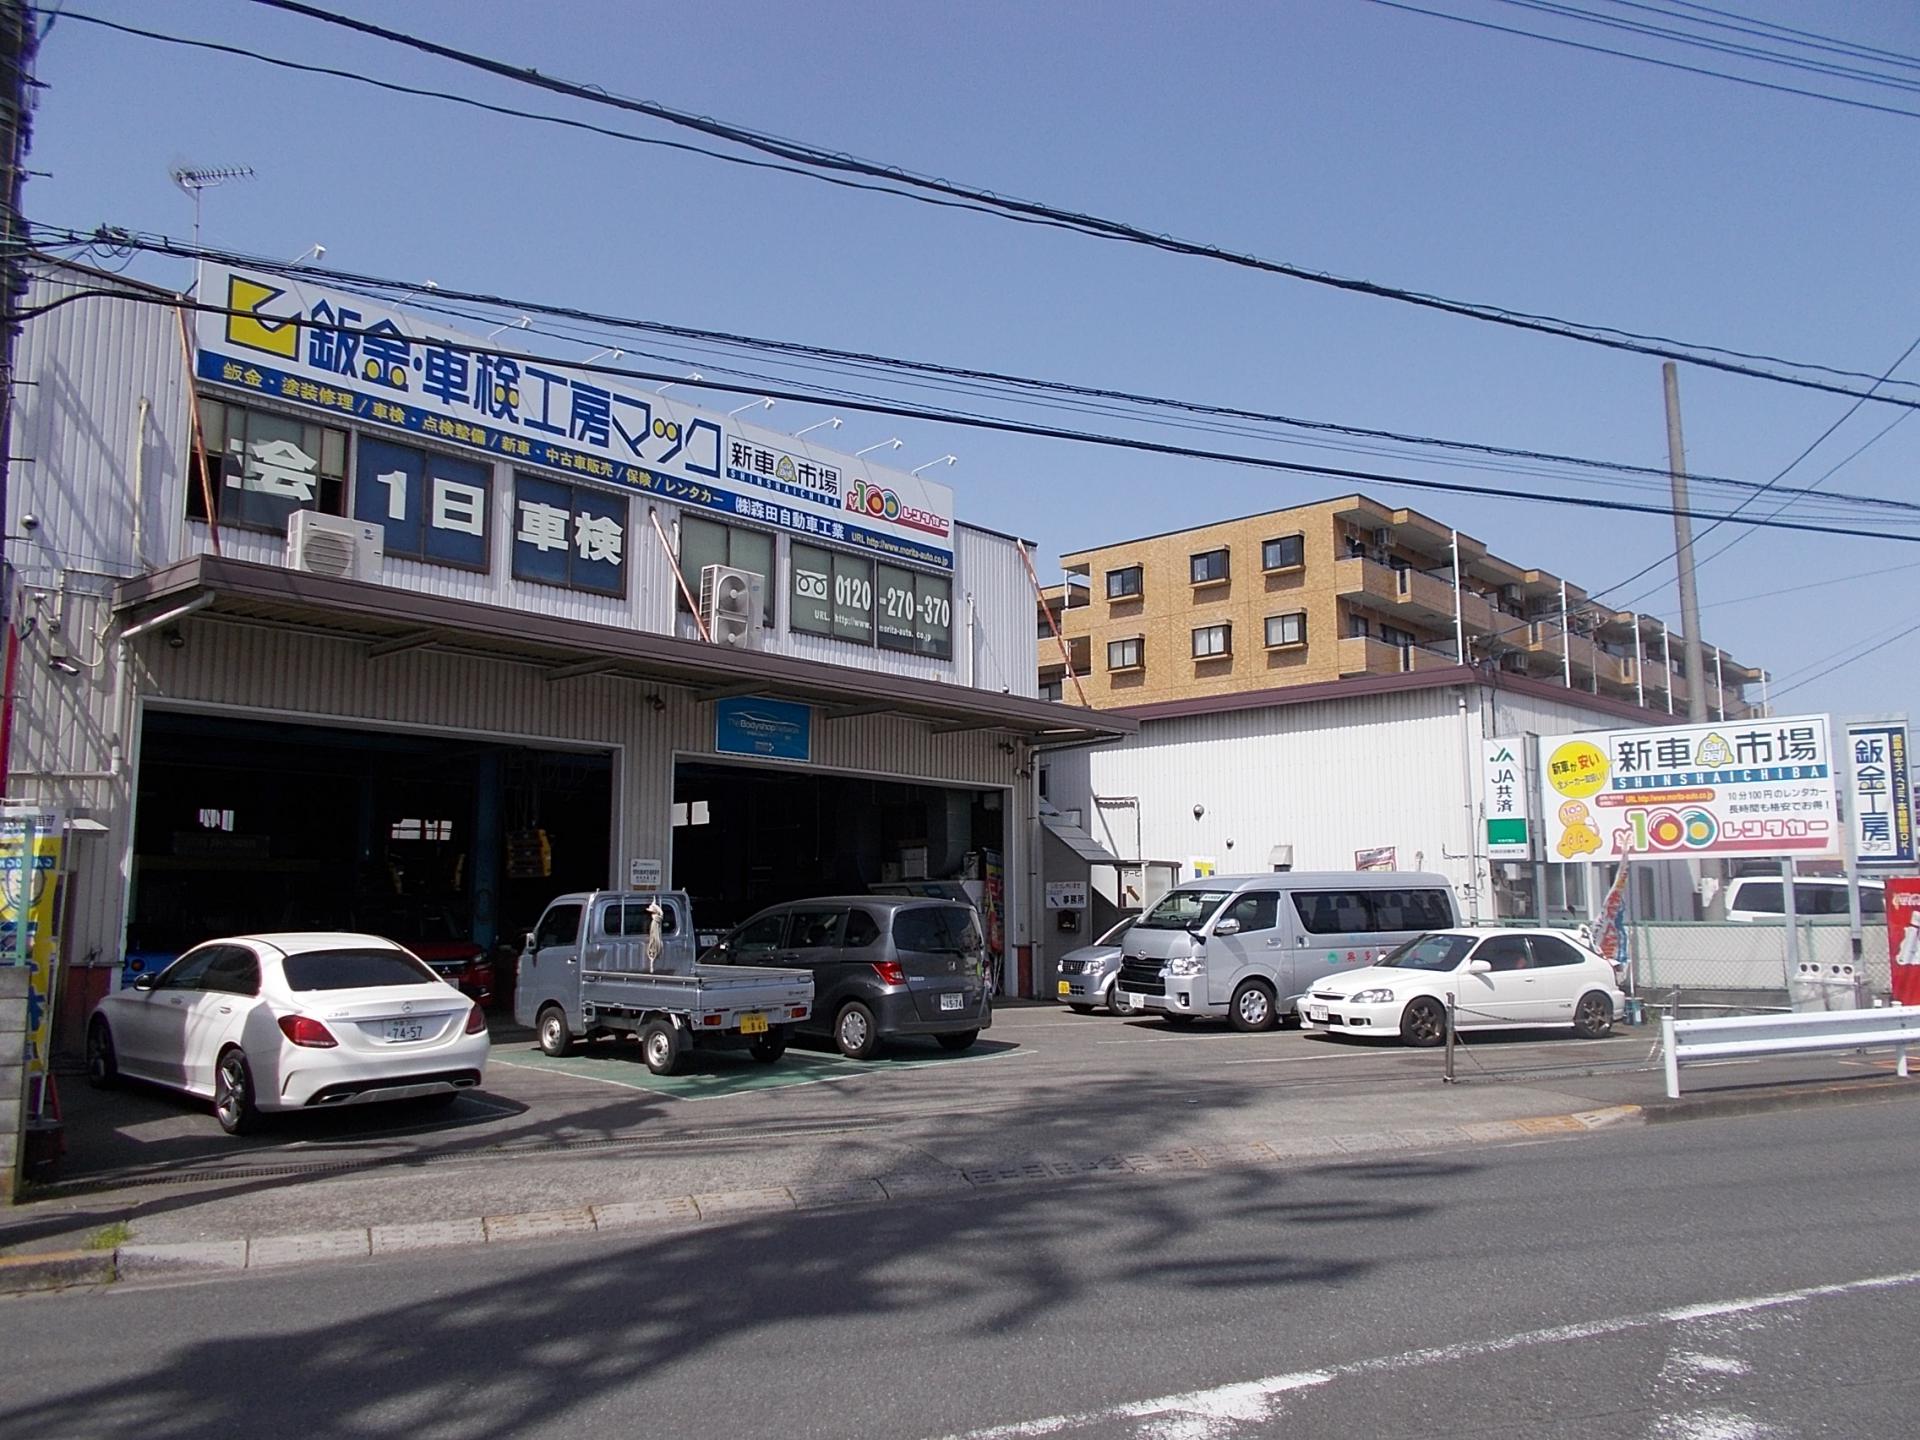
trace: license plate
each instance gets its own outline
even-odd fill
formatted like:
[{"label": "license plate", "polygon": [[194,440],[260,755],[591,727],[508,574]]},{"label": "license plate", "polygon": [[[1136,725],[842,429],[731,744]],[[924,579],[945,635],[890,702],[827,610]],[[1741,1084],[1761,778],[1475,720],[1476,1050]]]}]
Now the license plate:
[{"label": "license plate", "polygon": [[1065,980],[1058,981],[1058,994],[1064,996],[1071,993],[1071,987],[1069,982]]},{"label": "license plate", "polygon": [[958,993],[941,994],[940,1001],[940,1007],[942,1011],[962,1009],[964,1004],[964,996]]},{"label": "license plate", "polygon": [[768,1032],[768,1021],[765,1013],[755,1012],[741,1014],[740,1021],[740,1029],[742,1034],[761,1034]]},{"label": "license plate", "polygon": [[417,1020],[391,1020],[386,1023],[385,1038],[388,1042],[406,1042],[422,1040],[425,1034],[424,1022]]},{"label": "license plate", "polygon": [[1326,1023],[1328,1019],[1328,1008],[1324,1006],[1309,1006],[1308,1017],[1310,1021],[1318,1023]]}]

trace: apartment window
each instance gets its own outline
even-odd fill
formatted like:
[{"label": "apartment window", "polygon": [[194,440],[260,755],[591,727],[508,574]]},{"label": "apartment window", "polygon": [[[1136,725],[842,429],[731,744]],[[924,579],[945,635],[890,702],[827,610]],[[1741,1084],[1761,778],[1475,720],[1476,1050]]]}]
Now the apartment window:
[{"label": "apartment window", "polygon": [[1110,641],[1107,648],[1107,663],[1110,671],[1138,669],[1143,667],[1143,639],[1139,637]]},{"label": "apartment window", "polygon": [[1349,616],[1350,630],[1350,635],[1357,638],[1365,638],[1371,634],[1370,623],[1367,617],[1358,614]]},{"label": "apartment window", "polygon": [[1198,660],[1231,655],[1231,627],[1228,623],[1196,628],[1192,633],[1192,656]]},{"label": "apartment window", "polygon": [[1262,565],[1264,570],[1270,571],[1301,567],[1304,562],[1304,534],[1293,534],[1264,541],[1262,547]]},{"label": "apartment window", "polygon": [[[774,572],[774,538],[767,532],[723,524],[697,516],[683,515],[679,523],[679,566],[688,588],[697,602],[704,568],[710,565],[726,566],[762,576],[762,627],[774,625],[774,598],[771,578]],[[687,596],[675,595],[678,609],[688,611]]]},{"label": "apartment window", "polygon": [[1191,581],[1195,586],[1226,581],[1229,577],[1229,553],[1226,547],[1192,555],[1190,559]]},{"label": "apartment window", "polygon": [[1143,568],[1138,565],[1108,571],[1106,575],[1107,595],[1110,600],[1136,598],[1143,594]]},{"label": "apartment window", "polygon": [[1306,613],[1302,611],[1267,617],[1265,621],[1265,643],[1268,648],[1305,645],[1306,641]]},{"label": "apartment window", "polygon": [[[1063,691],[1063,682],[1057,679],[1039,683],[1038,693],[1040,700],[1057,701],[1062,699]],[[1046,772],[1042,771],[1043,777]]]},{"label": "apartment window", "polygon": [[[198,407],[200,437],[191,460],[192,482],[187,486],[186,513],[192,519],[207,520],[207,494],[210,490],[219,525],[284,533],[291,513],[305,508],[335,515],[343,514],[346,466],[347,432],[215,400],[202,400]],[[198,455],[202,444],[211,473],[203,487]]]},{"label": "apartment window", "polygon": [[1380,639],[1386,643],[1402,647],[1412,646],[1417,643],[1416,638],[1412,633],[1383,623],[1380,627]]}]

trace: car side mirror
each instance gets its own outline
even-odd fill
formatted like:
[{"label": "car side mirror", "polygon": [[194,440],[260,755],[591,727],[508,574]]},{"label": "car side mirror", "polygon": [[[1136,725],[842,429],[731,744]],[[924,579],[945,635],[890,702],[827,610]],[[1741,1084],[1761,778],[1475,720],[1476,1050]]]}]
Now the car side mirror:
[{"label": "car side mirror", "polygon": [[523,953],[532,954],[536,949],[536,932],[529,931],[525,933],[522,949]]},{"label": "car side mirror", "polygon": [[1215,925],[1213,932],[1216,936],[1227,937],[1237,934],[1241,929],[1241,923],[1236,919],[1228,918],[1222,920]]},{"label": "car side mirror", "polygon": [[132,982],[132,989],[144,992],[153,990],[156,985],[158,976],[152,973],[142,973],[135,976]]},{"label": "car side mirror", "polygon": [[1491,973],[1492,967],[1489,961],[1477,958],[1469,961],[1465,968],[1465,973],[1472,974],[1482,974]]}]

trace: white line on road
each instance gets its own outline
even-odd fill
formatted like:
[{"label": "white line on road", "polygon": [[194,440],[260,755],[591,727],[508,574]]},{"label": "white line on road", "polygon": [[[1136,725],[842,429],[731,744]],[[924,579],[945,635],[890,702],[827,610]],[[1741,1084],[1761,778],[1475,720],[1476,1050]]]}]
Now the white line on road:
[{"label": "white line on road", "polygon": [[1245,1422],[1260,1423],[1272,1418],[1275,1401],[1288,1393],[1325,1385],[1343,1378],[1400,1371],[1513,1352],[1540,1345],[1598,1338],[1664,1325],[1784,1308],[1816,1300],[1912,1286],[1920,1282],[1920,1271],[1910,1271],[1737,1299],[1675,1307],[1658,1311],[1533,1330],[1493,1339],[1416,1350],[1085,1411],[1057,1415],[952,1434],[940,1440],[1021,1440],[1131,1421],[1150,1422],[1132,1433],[1143,1437],[1176,1434],[1183,1440],[1226,1440]]}]

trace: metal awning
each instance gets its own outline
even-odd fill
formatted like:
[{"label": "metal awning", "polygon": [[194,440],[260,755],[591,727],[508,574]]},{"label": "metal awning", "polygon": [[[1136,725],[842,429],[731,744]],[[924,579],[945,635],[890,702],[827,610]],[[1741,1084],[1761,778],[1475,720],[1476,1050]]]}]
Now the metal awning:
[{"label": "metal awning", "polygon": [[1071,822],[1063,815],[1043,813],[1039,818],[1046,829],[1082,859],[1093,864],[1118,866],[1125,863],[1085,831]]},{"label": "metal awning", "polygon": [[884,712],[922,720],[938,733],[996,729],[1040,743],[1084,743],[1137,733],[1133,718],[1041,700],[612,626],[214,556],[200,555],[120,584],[113,604],[129,629],[153,625],[190,604],[201,617],[272,624],[367,642],[371,656],[428,648],[547,666],[552,679],[589,674],[623,675],[691,691],[702,700],[753,693],[816,705],[825,719]]}]

